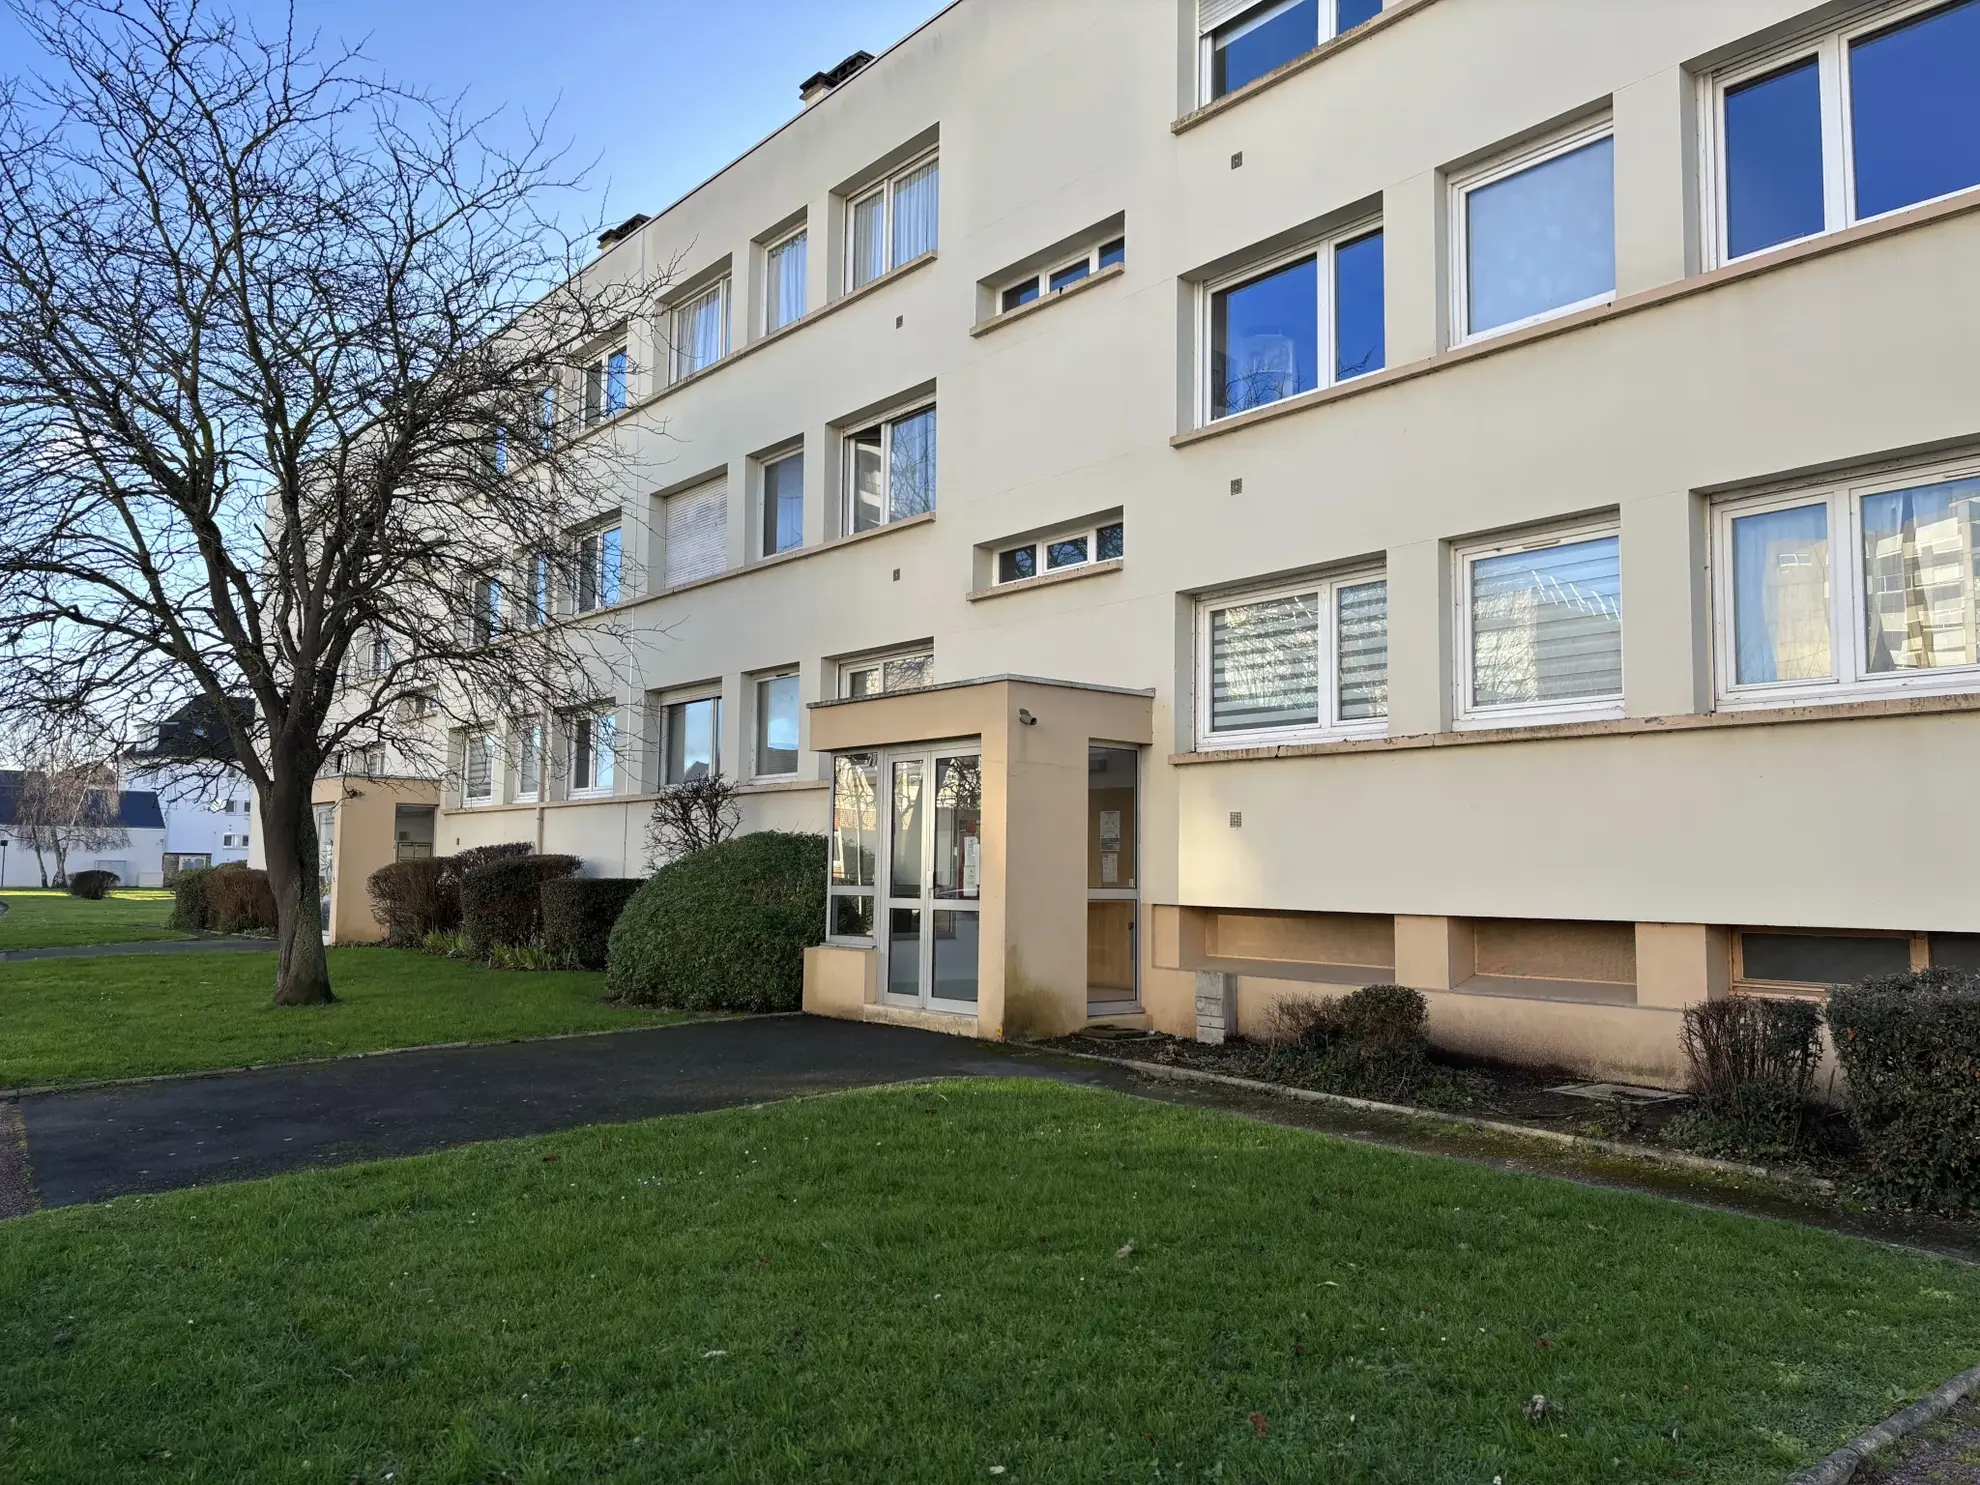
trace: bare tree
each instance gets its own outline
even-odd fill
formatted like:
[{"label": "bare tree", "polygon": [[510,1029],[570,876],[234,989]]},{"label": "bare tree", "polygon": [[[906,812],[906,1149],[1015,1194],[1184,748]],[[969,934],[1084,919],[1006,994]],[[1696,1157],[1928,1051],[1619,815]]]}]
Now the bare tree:
[{"label": "bare tree", "polygon": [[[43,887],[68,885],[68,861],[71,851],[101,852],[128,846],[130,837],[120,818],[118,774],[113,762],[102,756],[87,753],[57,731],[44,731],[23,753],[24,766],[14,802],[14,835],[35,853]],[[48,865],[51,856],[54,864],[52,883]]]},{"label": "bare tree", "polygon": [[649,871],[733,837],[742,820],[737,785],[718,772],[709,772],[688,781],[661,789],[652,806],[645,835],[646,864]]},{"label": "bare tree", "polygon": [[619,440],[586,432],[567,395],[603,338],[649,312],[665,276],[580,274],[581,246],[550,223],[544,199],[578,182],[537,130],[512,151],[490,144],[485,120],[367,75],[361,59],[295,35],[256,36],[193,0],[13,0],[21,23],[50,60],[40,76],[0,83],[0,653],[0,706],[156,711],[202,697],[221,719],[257,797],[279,924],[278,1004],[332,999],[318,928],[313,779],[338,751],[386,749],[437,774],[448,733],[609,696],[624,637],[537,611],[537,577],[575,562],[574,525],[618,501],[628,466]]}]

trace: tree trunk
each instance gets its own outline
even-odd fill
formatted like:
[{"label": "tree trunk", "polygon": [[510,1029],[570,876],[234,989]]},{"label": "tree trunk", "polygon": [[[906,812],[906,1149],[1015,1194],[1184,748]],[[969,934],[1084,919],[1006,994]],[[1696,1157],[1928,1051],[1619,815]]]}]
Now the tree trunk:
[{"label": "tree trunk", "polygon": [[55,837],[53,846],[56,862],[56,868],[54,886],[65,887],[69,884],[66,861],[67,855],[66,843],[59,833]]},{"label": "tree trunk", "polygon": [[311,792],[314,770],[306,770],[294,757],[284,758],[282,740],[275,741],[271,784],[263,796],[262,835],[269,879],[277,910],[278,976],[273,1003],[287,1006],[328,1004],[334,1001],[322,937],[317,838]]}]

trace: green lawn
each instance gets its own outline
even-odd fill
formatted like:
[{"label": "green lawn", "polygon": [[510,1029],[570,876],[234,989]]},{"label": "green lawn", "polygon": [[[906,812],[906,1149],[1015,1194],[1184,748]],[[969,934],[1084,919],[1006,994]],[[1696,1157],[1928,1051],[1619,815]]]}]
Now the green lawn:
[{"label": "green lawn", "polygon": [[501,973],[475,963],[382,949],[332,949],[328,956],[338,1003],[327,1007],[273,1007],[274,953],[247,951],[46,960],[0,965],[0,1087],[197,1070],[452,1041],[480,1041],[598,1030],[683,1019],[677,1015],[623,1009],[603,1001],[603,975],[583,972]]},{"label": "green lawn", "polygon": [[140,889],[118,891],[101,901],[87,901],[62,891],[5,889],[0,895],[9,910],[0,916],[0,950],[24,948],[126,943],[189,938],[189,934],[167,927],[174,897],[169,891]]},{"label": "green lawn", "polygon": [[[481,1146],[440,1155],[46,1213],[0,1227],[0,1478],[16,1481],[912,1481],[1543,1482],[1777,1481],[1974,1360],[1980,1349],[1980,1272],[1802,1228],[1373,1147],[1093,1090],[1017,1081],[939,1083]],[[1556,1409],[1536,1426],[1521,1411],[1539,1393]]]}]

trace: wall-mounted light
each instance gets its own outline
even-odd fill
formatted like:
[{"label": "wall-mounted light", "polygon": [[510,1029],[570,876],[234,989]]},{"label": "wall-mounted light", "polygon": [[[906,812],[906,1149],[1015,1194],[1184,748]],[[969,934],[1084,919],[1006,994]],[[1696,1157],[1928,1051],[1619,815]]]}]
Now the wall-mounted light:
[{"label": "wall-mounted light", "polygon": [[1037,726],[1037,718],[1026,709],[1020,708],[1017,714],[1017,721],[1024,726]]}]

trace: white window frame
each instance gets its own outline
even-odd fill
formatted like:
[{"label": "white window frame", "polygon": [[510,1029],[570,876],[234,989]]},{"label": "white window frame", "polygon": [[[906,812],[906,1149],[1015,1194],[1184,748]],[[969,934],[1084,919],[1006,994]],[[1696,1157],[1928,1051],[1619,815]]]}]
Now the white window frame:
[{"label": "white window frame", "polygon": [[[1454,348],[1503,336],[1524,328],[1615,301],[1615,286],[1605,292],[1473,333],[1469,331],[1468,219],[1467,200],[1470,194],[1602,140],[1614,138],[1614,117],[1609,113],[1494,157],[1479,167],[1451,178],[1448,189],[1450,256],[1450,345]],[[1610,203],[1613,234],[1615,209],[1613,194]]]},{"label": "white window frame", "polygon": [[[1565,701],[1479,705],[1474,702],[1472,568],[1477,562],[1495,557],[1609,538],[1617,539],[1620,572],[1620,520],[1613,518],[1555,527],[1472,543],[1453,545],[1454,667],[1455,697],[1454,730],[1479,730],[1623,717],[1628,676],[1625,668],[1621,687],[1614,693]],[[1619,662],[1626,666],[1627,652],[1619,635]]]},{"label": "white window frame", "polygon": [[[895,425],[923,413],[937,410],[937,400],[931,397],[895,408],[876,418],[870,418],[845,428],[841,436],[841,480],[840,535],[845,536],[859,534],[857,527],[856,442],[860,436],[879,429],[882,435],[880,450],[883,479],[880,522],[867,530],[876,531],[897,523],[892,513],[892,451]],[[940,415],[937,411],[937,471],[939,475]],[[937,503],[932,501],[929,511],[899,518],[903,521],[934,512]]]},{"label": "white window frame", "polygon": [[[1267,18],[1266,12],[1275,13],[1290,9],[1299,0],[1259,0],[1258,4],[1214,9],[1199,4],[1199,74],[1198,105],[1207,105],[1221,96],[1230,96],[1251,84],[1245,84],[1222,95],[1214,95],[1214,32],[1254,14],[1261,21]],[[1315,49],[1342,34],[1338,14],[1339,0],[1321,0],[1317,20]]]},{"label": "white window frame", "polygon": [[[1098,535],[1101,530],[1116,527],[1123,528],[1123,555],[1125,550],[1124,517],[1117,515],[1101,521],[1058,531],[1031,540],[1003,543],[994,548],[991,555],[991,587],[1009,587],[1061,573],[1074,572],[1103,563],[1117,563],[1125,557],[1098,558]],[[1045,549],[1054,544],[1084,538],[1087,543],[1087,557],[1077,562],[1048,568],[1044,563]],[[1001,576],[1002,558],[1009,553],[1027,548],[1034,552],[1034,573],[1028,577],[1005,579]]]},{"label": "white window frame", "polygon": [[[731,353],[730,305],[732,284],[731,275],[724,274],[714,282],[700,287],[674,304],[669,310],[670,356],[671,383],[678,383],[703,373],[722,363]],[[712,297],[718,302],[719,343],[714,358],[704,365],[688,369],[687,354],[690,342],[684,331],[694,310]]]},{"label": "white window frame", "polygon": [[[763,771],[760,743],[764,722],[764,686],[780,680],[799,681],[799,671],[795,666],[753,674],[750,678],[752,688],[750,694],[751,709],[749,747],[750,777],[752,781],[788,781],[799,776],[799,762],[794,758],[791,769],[774,772]],[[800,720],[802,716],[803,701],[800,680],[798,701]]]},{"label": "white window frame", "polygon": [[[1948,0],[1897,0],[1859,14],[1846,25],[1818,27],[1761,50],[1749,52],[1707,75],[1699,89],[1699,138],[1704,160],[1700,194],[1708,269],[1780,250],[1893,214],[1980,191],[1980,186],[1970,186],[1868,217],[1856,216],[1852,114],[1848,57],[1851,43],[1945,6]],[[1823,161],[1824,226],[1811,234],[1777,243],[1734,257],[1728,247],[1727,163],[1724,112],[1726,94],[1747,83],[1811,58],[1818,63]]]},{"label": "white window frame", "polygon": [[[1715,694],[1721,710],[1740,710],[1907,695],[1941,695],[1980,692],[1980,663],[1874,674],[1869,671],[1861,508],[1865,497],[1980,476],[1980,455],[1922,465],[1890,466],[1852,477],[1776,489],[1717,502],[1712,509],[1711,537]],[[1828,518],[1831,670],[1829,678],[1739,684],[1737,680],[1737,642],[1731,526],[1741,516],[1824,505]]]},{"label": "white window frame", "polygon": [[[780,551],[773,550],[775,533],[774,513],[768,506],[769,470],[794,458],[800,462],[800,493],[806,504],[809,500],[809,491],[802,488],[807,482],[803,479],[804,442],[801,438],[791,444],[777,448],[757,459],[754,501],[757,528],[754,559],[759,561],[788,555],[804,549],[803,512],[801,503],[799,539],[797,545]],[[847,454],[847,469],[850,474],[851,455]]]},{"label": "white window frame", "polygon": [[[1049,266],[1001,283],[996,290],[995,314],[1014,313],[1032,303],[1045,301],[1062,294],[1095,277],[1113,264],[1102,265],[1101,258],[1108,249],[1120,248],[1120,264],[1125,265],[1125,233],[1113,233],[1072,256],[1055,262]],[[1086,272],[1081,278],[1055,289],[1050,287],[1052,277],[1085,265]],[[1028,286],[1036,290],[1033,299],[1023,304],[1006,307],[1005,300],[1011,294]]]},{"label": "white window frame", "polygon": [[[1195,732],[1197,749],[1205,752],[1388,735],[1388,712],[1377,718],[1343,719],[1340,715],[1339,680],[1339,591],[1375,581],[1387,582],[1386,567],[1379,564],[1326,573],[1298,581],[1222,592],[1198,598],[1195,616]],[[1318,640],[1319,721],[1315,723],[1221,731],[1212,730],[1212,615],[1219,610],[1313,593],[1324,615]]]},{"label": "white window frame", "polygon": [[[512,797],[514,802],[535,803],[544,798],[544,776],[548,761],[545,746],[547,734],[541,718],[519,719],[516,725],[517,747],[516,787]],[[535,789],[523,789],[522,784],[527,775],[525,761],[534,747],[537,780]]]},{"label": "white window frame", "polygon": [[[583,411],[586,427],[611,421],[624,414],[629,403],[628,379],[630,371],[627,345],[622,342],[611,347],[590,361],[586,366]],[[618,401],[615,407],[612,394],[612,363],[616,358],[620,363],[618,370]]]},{"label": "white window frame", "polygon": [[674,788],[686,780],[676,781],[668,779],[670,750],[674,724],[673,709],[711,700],[715,704],[713,732],[710,741],[710,775],[723,775],[722,746],[724,691],[721,686],[712,684],[675,693],[661,693],[655,700],[656,723],[654,731],[658,746],[656,776],[659,789]]},{"label": "white window frame", "polygon": [[808,223],[804,223],[763,245],[764,283],[762,329],[766,335],[788,328],[804,319],[807,313],[807,304],[799,304],[796,313],[779,322],[772,322],[772,285],[777,282],[775,255],[800,239],[806,239],[806,253],[805,275],[807,295],[811,268],[808,243]]},{"label": "white window frame", "polygon": [[[1218,295],[1240,288],[1311,258],[1315,265],[1318,313],[1317,342],[1320,355],[1319,378],[1313,392],[1346,383],[1335,375],[1338,365],[1337,325],[1338,315],[1335,255],[1339,249],[1373,233],[1385,231],[1383,219],[1378,213],[1272,256],[1254,261],[1201,285],[1197,297],[1197,421],[1200,428],[1255,409],[1214,415],[1214,305]],[[1357,381],[1381,367],[1345,380]]]},{"label": "white window frame", "polygon": [[[934,649],[932,645],[915,645],[848,659],[838,664],[835,694],[840,699],[852,699],[852,676],[862,672],[879,672],[884,680],[884,668],[889,662],[926,657],[931,679],[921,689],[934,685],[933,674]],[[884,688],[867,693],[863,700],[885,695],[910,694],[905,691],[888,692]]]},{"label": "white window frame", "polygon": [[[618,766],[618,732],[616,707],[608,702],[566,714],[566,732],[570,754],[570,775],[572,782],[567,797],[578,799],[609,797],[616,793]],[[577,785],[581,727],[587,739],[590,782],[581,786]],[[610,776],[601,782],[599,778],[601,759],[605,761]],[[609,734],[601,744],[601,732]]]},{"label": "white window frame", "polygon": [[[893,170],[882,179],[863,189],[846,196],[844,205],[845,255],[843,293],[867,288],[912,262],[933,252],[935,248],[903,262],[893,262],[894,224],[897,191],[900,183],[930,164],[939,162],[940,150],[938,145]],[[856,238],[857,208],[882,193],[886,197],[881,219],[883,253],[881,270],[864,285],[856,282],[858,244]]]},{"label": "white window frame", "polygon": [[[461,773],[461,801],[463,807],[480,807],[494,804],[498,792],[496,776],[499,751],[494,731],[486,728],[472,728],[464,731]],[[472,793],[473,768],[470,760],[477,745],[485,751],[488,762],[488,777],[485,792]]]},{"label": "white window frame", "polygon": [[[576,564],[570,596],[572,612],[577,615],[601,612],[624,601],[626,584],[624,519],[622,514],[597,522],[576,533]],[[609,601],[604,597],[604,538],[614,531],[619,534],[619,570],[617,574],[617,595]],[[584,600],[584,589],[588,582],[592,591],[592,602],[587,606]]]}]

